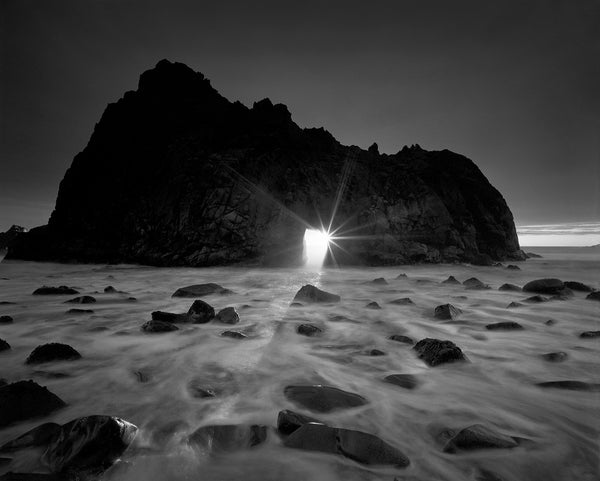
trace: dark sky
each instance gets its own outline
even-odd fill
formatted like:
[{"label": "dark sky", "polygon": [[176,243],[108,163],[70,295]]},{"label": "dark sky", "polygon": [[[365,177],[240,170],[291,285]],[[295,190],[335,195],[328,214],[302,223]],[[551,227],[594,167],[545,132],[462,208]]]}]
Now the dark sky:
[{"label": "dark sky", "polygon": [[59,183],[74,155],[84,148],[107,103],[136,88],[139,74],[164,58],[185,63],[204,73],[224,96],[248,104],[265,97],[287,104],[295,121],[302,127],[323,126],[342,142],[367,147],[375,140],[382,152],[395,153],[405,144],[417,143],[429,150],[447,148],[472,158],[505,197],[519,224],[599,221],[600,212],[600,0],[519,1],[292,1],[227,1],[201,2],[109,0],[0,0],[0,230],[15,223],[30,227],[45,223],[53,207]]}]

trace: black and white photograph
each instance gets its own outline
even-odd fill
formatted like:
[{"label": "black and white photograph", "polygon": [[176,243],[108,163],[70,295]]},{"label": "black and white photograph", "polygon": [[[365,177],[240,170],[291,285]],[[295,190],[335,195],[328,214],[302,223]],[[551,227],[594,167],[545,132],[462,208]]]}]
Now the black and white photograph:
[{"label": "black and white photograph", "polygon": [[600,0],[320,0],[0,0],[0,481],[600,481]]}]

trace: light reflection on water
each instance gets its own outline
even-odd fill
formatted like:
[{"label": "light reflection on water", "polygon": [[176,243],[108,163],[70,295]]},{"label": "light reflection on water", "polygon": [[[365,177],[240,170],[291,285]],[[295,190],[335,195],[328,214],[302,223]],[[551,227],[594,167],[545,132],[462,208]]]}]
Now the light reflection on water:
[{"label": "light reflection on water", "polygon": [[[573,299],[506,310],[507,304],[526,295],[496,291],[504,281],[522,285],[533,278],[550,277],[582,281],[599,288],[599,257],[558,254],[520,264],[523,271],[454,265],[309,271],[300,269],[176,268],[65,265],[6,261],[0,263],[0,299],[18,303],[0,306],[0,313],[14,316],[14,324],[0,327],[0,335],[14,348],[1,356],[0,377],[13,380],[33,378],[63,398],[70,405],[46,419],[22,423],[0,430],[1,443],[45,421],[65,422],[86,414],[113,414],[139,425],[141,433],[125,457],[132,464],[113,471],[111,479],[233,479],[290,480],[368,479],[455,480],[473,479],[478,468],[493,471],[506,480],[542,480],[597,479],[599,394],[535,388],[535,382],[565,379],[599,382],[600,341],[578,339],[579,332],[599,329],[600,304],[585,300],[580,292]],[[214,423],[261,423],[274,427],[279,409],[297,409],[282,395],[285,385],[304,382],[328,384],[364,395],[370,402],[366,407],[317,416],[333,425],[374,433],[404,451],[412,461],[407,470],[368,469],[345,459],[327,455],[287,450],[272,432],[264,446],[219,458],[206,457],[181,441],[198,426]],[[219,333],[233,326],[214,324],[181,326],[181,331],[163,335],[143,335],[139,329],[154,310],[185,312],[193,300],[170,297],[177,287],[213,281],[236,292],[230,296],[209,296],[204,299],[217,309],[231,305],[238,309],[242,322],[232,328],[248,333],[247,341],[220,338]],[[458,428],[482,422],[506,433],[534,440],[533,446],[460,455],[443,453],[435,437],[445,428]],[[452,340],[463,349],[471,363],[428,368],[414,356],[409,346],[385,339],[392,334],[404,334],[416,339],[435,337]],[[35,288],[44,285],[70,284],[99,299],[92,315],[67,315],[63,298],[30,295]],[[34,369],[23,362],[35,345],[53,341],[69,343],[84,355],[81,361],[38,366]],[[340,305],[309,308],[289,308],[294,293],[307,282],[342,296]],[[415,373],[422,384],[412,392],[382,382],[382,378],[393,373]],[[465,311],[458,323],[434,321],[433,307],[449,301]],[[450,274],[462,281],[474,275],[495,288],[488,291],[467,291],[463,287],[439,284]],[[295,333],[295,326],[306,321],[320,325],[326,332],[321,338],[305,338]],[[526,328],[518,332],[488,332],[485,323],[516,320]],[[220,391],[216,399],[198,399],[191,396],[190,385],[215,385]],[[11,471],[31,471],[36,456],[15,457]],[[558,350],[568,352],[569,360],[556,364],[543,361],[539,354]],[[398,306],[387,303],[399,297],[411,297],[415,306]],[[67,378],[47,378],[33,370],[65,373]],[[363,354],[374,347],[388,355],[372,358]],[[108,284],[129,294],[103,294]],[[376,277],[386,277],[388,286],[366,283]],[[330,322],[329,315],[347,315],[348,321]],[[364,309],[369,301],[379,302],[383,310]],[[544,324],[549,318],[557,321],[552,327]],[[137,302],[126,301],[127,295],[136,296]],[[403,271],[409,278],[395,279]]]}]

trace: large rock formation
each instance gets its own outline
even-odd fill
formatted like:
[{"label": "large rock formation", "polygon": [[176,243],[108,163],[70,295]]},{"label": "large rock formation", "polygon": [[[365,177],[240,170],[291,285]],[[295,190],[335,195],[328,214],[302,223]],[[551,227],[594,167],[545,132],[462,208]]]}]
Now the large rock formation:
[{"label": "large rock formation", "polygon": [[251,262],[291,265],[301,262],[304,230],[308,225],[319,227],[320,219],[329,220],[340,184],[345,185],[332,227],[342,225],[358,239],[341,239],[336,242],[344,249],[333,250],[337,262],[348,264],[384,264],[470,260],[483,253],[497,260],[521,256],[512,215],[500,193],[487,180],[471,160],[447,150],[429,152],[417,146],[405,147],[394,156],[342,145],[323,129],[302,129],[293,122],[287,107],[264,99],[250,108],[222,97],[204,76],[184,65],[163,60],[141,75],[137,91],[126,92],[123,98],[107,107],[86,148],[78,154],[62,180],[55,208],[47,225],[19,236],[7,256],[20,259],[97,262],[134,262],[158,265],[212,265]]}]

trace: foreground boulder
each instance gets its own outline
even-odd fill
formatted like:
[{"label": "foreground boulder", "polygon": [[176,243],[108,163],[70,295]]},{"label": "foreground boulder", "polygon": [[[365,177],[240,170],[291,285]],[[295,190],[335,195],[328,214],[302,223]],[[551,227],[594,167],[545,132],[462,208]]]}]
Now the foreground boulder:
[{"label": "foreground boulder", "polygon": [[296,430],[284,441],[284,445],[290,448],[321,452],[340,455],[362,464],[371,465],[390,465],[398,467],[407,467],[410,463],[409,459],[398,449],[373,435],[359,431],[331,427],[321,424],[305,424]]},{"label": "foreground boulder", "polygon": [[513,448],[519,445],[514,438],[503,434],[486,426],[479,424],[475,424],[459,431],[444,447],[444,452],[451,453],[464,450],[467,451],[480,449],[501,448]]},{"label": "foreground boulder", "polygon": [[293,386],[287,386],[284,390],[285,396],[293,402],[310,410],[325,413],[338,409],[347,409],[365,405],[369,402],[362,396],[333,387],[320,385],[297,385]]},{"label": "foreground boulder", "polygon": [[440,305],[435,308],[434,313],[434,317],[441,320],[451,320],[455,319],[461,315],[462,311],[458,308],[450,304],[443,304],[445,305]]},{"label": "foreground boulder", "polygon": [[545,278],[543,279],[539,279],[529,282],[523,286],[523,291],[527,292],[531,292],[541,294],[560,294],[565,287],[564,283],[560,280],[555,278]]},{"label": "foreground boulder", "polygon": [[93,415],[76,419],[62,426],[60,430],[53,439],[42,457],[42,461],[55,473],[100,473],[112,465],[124,452],[136,436],[138,429],[135,425],[117,417],[98,415]]},{"label": "foreground boulder", "polygon": [[427,364],[433,367],[445,363],[450,363],[458,361],[463,361],[467,360],[461,349],[452,342],[448,340],[441,340],[430,338],[425,338],[418,342],[413,348],[417,353],[418,357]]},{"label": "foreground boulder", "polygon": [[26,361],[26,364],[36,364],[55,361],[76,360],[82,358],[81,354],[69,345],[60,343],[49,343],[37,347],[31,352]]},{"label": "foreground boulder", "polygon": [[585,284],[577,281],[565,281],[564,283],[565,287],[566,287],[574,291],[587,292],[592,292],[595,290],[590,286]]},{"label": "foreground boulder", "polygon": [[207,303],[201,300],[196,300],[189,309],[187,314],[193,323],[199,324],[200,323],[206,323],[212,320],[215,316],[215,312],[213,307]]},{"label": "foreground boulder", "polygon": [[232,294],[232,291],[214,283],[208,283],[206,284],[202,284],[192,285],[177,289],[173,294],[172,297],[202,297],[208,295],[214,294],[225,295]]},{"label": "foreground boulder", "polygon": [[0,316],[0,324],[9,324],[13,323],[13,319],[12,317],[7,315],[2,315],[4,316]]},{"label": "foreground boulder", "polygon": [[170,322],[168,322],[157,320],[151,320],[144,323],[141,327],[141,331],[149,333],[157,333],[170,332],[179,330],[179,328]]},{"label": "foreground boulder", "polygon": [[227,307],[222,309],[216,314],[215,319],[220,322],[228,324],[235,324],[239,323],[240,319],[238,314],[234,307]]},{"label": "foreground boulder", "polygon": [[0,447],[0,451],[11,451],[34,446],[40,446],[47,445],[50,441],[58,432],[61,428],[60,424],[52,423],[51,422],[42,424],[33,429],[6,443]]},{"label": "foreground boulder", "polygon": [[340,296],[321,290],[316,287],[312,285],[304,285],[296,294],[292,302],[311,303],[335,303],[340,302]]},{"label": "foreground boulder", "polygon": [[216,454],[241,450],[253,447],[265,441],[267,436],[267,427],[263,425],[210,425],[199,428],[187,438],[189,444],[211,454]]},{"label": "foreground boulder", "polygon": [[324,424],[324,423],[314,418],[288,410],[283,410],[278,413],[277,426],[278,432],[283,435],[288,435],[295,431],[303,425],[311,423],[314,424]]},{"label": "foreground boulder", "polygon": [[79,292],[75,289],[64,286],[54,287],[48,286],[44,286],[33,291],[33,295],[69,295],[78,294]]},{"label": "foreground boulder", "polygon": [[592,338],[596,338],[600,337],[600,331],[584,331],[586,332],[582,332],[579,336],[581,338],[588,338],[586,339]]},{"label": "foreground boulder", "polygon": [[20,381],[0,387],[0,426],[4,426],[14,422],[48,414],[66,405],[61,399],[46,388],[39,385],[33,381]]}]

